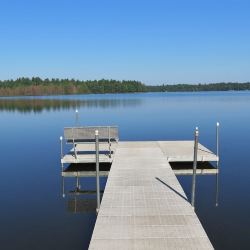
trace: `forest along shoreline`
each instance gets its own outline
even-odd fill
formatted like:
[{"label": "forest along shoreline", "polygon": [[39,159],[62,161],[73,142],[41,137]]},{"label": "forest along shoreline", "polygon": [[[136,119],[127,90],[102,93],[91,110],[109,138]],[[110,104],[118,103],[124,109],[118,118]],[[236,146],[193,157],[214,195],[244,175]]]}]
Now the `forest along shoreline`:
[{"label": "forest along shoreline", "polygon": [[129,80],[124,80],[120,81],[111,79],[107,80],[103,79],[99,80],[86,80],[86,81],[71,79],[60,79],[56,78],[48,79],[42,79],[38,77],[26,78],[18,78],[14,80],[0,80],[0,96],[30,96],[53,95],[87,94],[121,93],[157,92],[184,92],[207,91],[228,91],[232,90],[235,91],[250,90],[250,82],[239,83],[235,82],[207,83],[209,84],[173,84],[151,85],[147,85],[139,81]]}]

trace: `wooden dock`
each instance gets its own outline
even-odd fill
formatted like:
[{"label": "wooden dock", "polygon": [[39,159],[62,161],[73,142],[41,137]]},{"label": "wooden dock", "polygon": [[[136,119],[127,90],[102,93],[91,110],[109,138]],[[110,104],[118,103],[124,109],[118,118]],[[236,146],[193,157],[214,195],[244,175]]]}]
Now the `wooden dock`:
[{"label": "wooden dock", "polygon": [[[112,164],[93,233],[89,248],[91,250],[130,250],[151,249],[155,250],[168,249],[214,249],[197,216],[187,198],[171,167],[169,162],[174,161],[193,161],[193,141],[187,142],[153,142],[119,142],[115,149],[115,153],[112,159]],[[206,148],[199,144],[198,155],[198,161],[217,161],[218,157]]]}]

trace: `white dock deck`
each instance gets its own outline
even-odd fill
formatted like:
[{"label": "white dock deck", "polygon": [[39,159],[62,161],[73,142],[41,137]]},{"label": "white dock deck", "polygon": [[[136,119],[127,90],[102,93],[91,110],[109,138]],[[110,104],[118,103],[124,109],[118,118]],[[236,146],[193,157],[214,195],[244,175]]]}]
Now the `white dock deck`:
[{"label": "white dock deck", "polygon": [[[81,152],[83,153],[78,153],[77,158],[75,158],[74,151],[72,148],[69,153],[65,155],[64,156],[61,160],[61,163],[95,163],[96,160],[95,155],[95,144],[93,143],[86,143],[82,144],[77,144],[76,147],[77,152]],[[101,152],[99,156],[100,157],[99,161],[102,163],[112,162],[116,147],[117,147],[117,143],[113,143],[111,147],[111,151],[113,152],[109,158],[109,152],[108,143],[100,143],[99,148]]]},{"label": "white dock deck", "polygon": [[[173,171],[170,166],[169,161],[172,159],[183,161],[193,160],[193,144],[178,142],[119,142],[110,171],[102,201],[89,248],[91,250],[121,250],[174,249],[213,249],[212,245],[191,205],[187,200],[186,196]],[[217,157],[210,151],[204,148],[199,145],[198,160],[211,161],[217,160]]]},{"label": "white dock deck", "polygon": [[[118,143],[113,143],[111,149],[113,153],[110,159],[108,149],[108,144],[102,143],[101,142],[99,151],[104,151],[104,153],[100,153],[100,162],[112,162],[117,146],[122,147],[124,143],[126,145],[130,145],[131,148],[136,147],[142,145],[146,148],[151,146],[153,144],[157,144],[161,149],[169,162],[182,162],[193,161],[193,153],[194,141],[135,141],[127,142],[121,141]],[[84,144],[77,144],[76,150],[80,152],[86,152],[82,154],[78,154],[77,159],[75,158],[73,149],[61,159],[61,163],[95,163],[95,143],[86,143]],[[202,162],[207,161],[217,161],[218,157],[208,149],[199,143],[198,148],[198,153],[197,160]]]},{"label": "white dock deck", "polygon": [[[166,155],[169,162],[184,162],[193,161],[194,147],[194,141],[158,141],[159,145],[165,155]],[[198,150],[197,161],[203,162],[208,161],[217,161],[218,157],[212,152],[204,146],[203,145],[199,143],[198,146]]]}]

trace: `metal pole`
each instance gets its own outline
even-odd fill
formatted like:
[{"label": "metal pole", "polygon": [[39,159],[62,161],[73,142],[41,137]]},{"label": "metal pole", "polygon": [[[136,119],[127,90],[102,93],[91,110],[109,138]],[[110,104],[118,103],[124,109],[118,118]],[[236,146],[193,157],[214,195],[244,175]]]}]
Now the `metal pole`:
[{"label": "metal pole", "polygon": [[219,158],[219,127],[220,125],[218,121],[216,124],[216,153],[218,158],[217,163],[218,166]]},{"label": "metal pole", "polygon": [[62,197],[65,198],[65,191],[64,180],[64,176],[62,176]]},{"label": "metal pole", "polygon": [[78,173],[77,171],[76,182],[76,192],[79,192],[80,190],[80,185]]},{"label": "metal pole", "polygon": [[73,139],[72,137],[74,151],[75,159],[77,159],[77,153],[76,149],[75,136],[75,130],[72,126],[72,131]]},{"label": "metal pole", "polygon": [[[60,155],[61,153],[61,162],[63,158],[63,138],[61,135],[60,138],[61,150]],[[61,169],[62,173],[63,171],[64,166],[62,162],[61,163]]]},{"label": "metal pole", "polygon": [[198,139],[199,133],[198,128],[197,126],[195,132],[194,149],[194,153],[193,170],[192,187],[192,195],[191,200],[191,204],[194,208],[195,202],[195,195],[196,181],[196,177],[197,161],[198,144]]},{"label": "metal pole", "polygon": [[96,158],[96,186],[97,202],[97,206],[96,210],[97,214],[99,212],[100,204],[100,187],[99,170],[99,134],[97,129],[95,132],[95,138],[96,142],[95,142]]},{"label": "metal pole", "polygon": [[77,108],[75,111],[75,126],[78,126],[79,124],[79,113]]},{"label": "metal pole", "polygon": [[219,203],[218,201],[219,199],[219,127],[220,125],[218,121],[216,124],[216,150],[217,160],[216,165],[217,169],[216,178],[216,195],[215,206],[217,207]]},{"label": "metal pole", "polygon": [[[61,153],[61,161],[63,157],[63,138],[64,137],[60,136],[61,151],[60,155]],[[64,183],[64,176],[62,176],[62,197],[65,198]],[[62,162],[61,163],[61,170],[63,173],[64,166]]]},{"label": "metal pole", "polygon": [[60,139],[61,147],[61,160],[63,157],[63,137],[61,135]]},{"label": "metal pole", "polygon": [[111,145],[110,132],[110,127],[108,127],[108,136],[109,140],[108,138],[109,142],[108,140],[109,146],[109,158],[111,158]]}]

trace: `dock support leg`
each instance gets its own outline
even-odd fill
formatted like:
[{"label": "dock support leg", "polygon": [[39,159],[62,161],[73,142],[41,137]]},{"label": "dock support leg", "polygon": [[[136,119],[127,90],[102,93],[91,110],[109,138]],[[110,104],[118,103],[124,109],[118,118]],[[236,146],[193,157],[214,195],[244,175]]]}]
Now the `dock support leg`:
[{"label": "dock support leg", "polygon": [[76,182],[76,192],[79,192],[80,190],[80,182],[78,174],[78,173],[77,171]]},{"label": "dock support leg", "polygon": [[64,180],[64,176],[62,176],[62,197],[65,198],[65,189]]},{"label": "dock support leg", "polygon": [[219,122],[217,122],[216,127],[216,149],[217,159],[218,157],[216,164],[217,169],[216,180],[216,189],[215,206],[217,207],[219,203]]},{"label": "dock support leg", "polygon": [[[64,188],[65,190],[64,183],[64,176],[62,176],[62,197],[65,198],[65,191]],[[64,169],[64,165],[62,162],[61,164],[61,173],[62,175]]]},{"label": "dock support leg", "polygon": [[108,127],[108,136],[109,140],[108,138],[109,148],[109,158],[111,158],[111,146],[110,133],[110,127]]},{"label": "dock support leg", "polygon": [[75,131],[73,127],[72,126],[72,131],[73,139],[72,137],[73,143],[73,145],[75,158],[77,161],[77,156],[76,145],[74,137],[75,139]]},{"label": "dock support leg", "polygon": [[[64,169],[64,164],[62,163],[63,155],[63,138],[61,135],[60,139],[61,151],[60,149],[61,153],[60,151],[61,157],[61,173],[63,173]],[[62,176],[62,195],[63,199],[65,197],[64,182],[64,176]]]},{"label": "dock support leg", "polygon": [[[216,195],[215,206],[217,207],[219,204],[219,173],[217,173],[216,176]],[[217,169],[218,171],[218,167],[217,165]]]},{"label": "dock support leg", "polygon": [[61,161],[61,165],[62,171],[63,173],[64,166],[62,162],[63,156],[63,138],[64,137],[60,136],[60,147],[61,145],[60,149]]},{"label": "dock support leg", "polygon": [[198,145],[198,139],[199,133],[198,128],[197,126],[195,132],[194,149],[194,154],[193,169],[192,186],[191,204],[194,208],[195,204],[195,197],[196,181],[196,177],[197,161]]},{"label": "dock support leg", "polygon": [[97,206],[96,210],[97,214],[99,212],[100,204],[100,187],[99,170],[99,134],[97,129],[95,132],[95,138],[96,142],[95,142],[96,158],[96,188],[97,202]]}]

